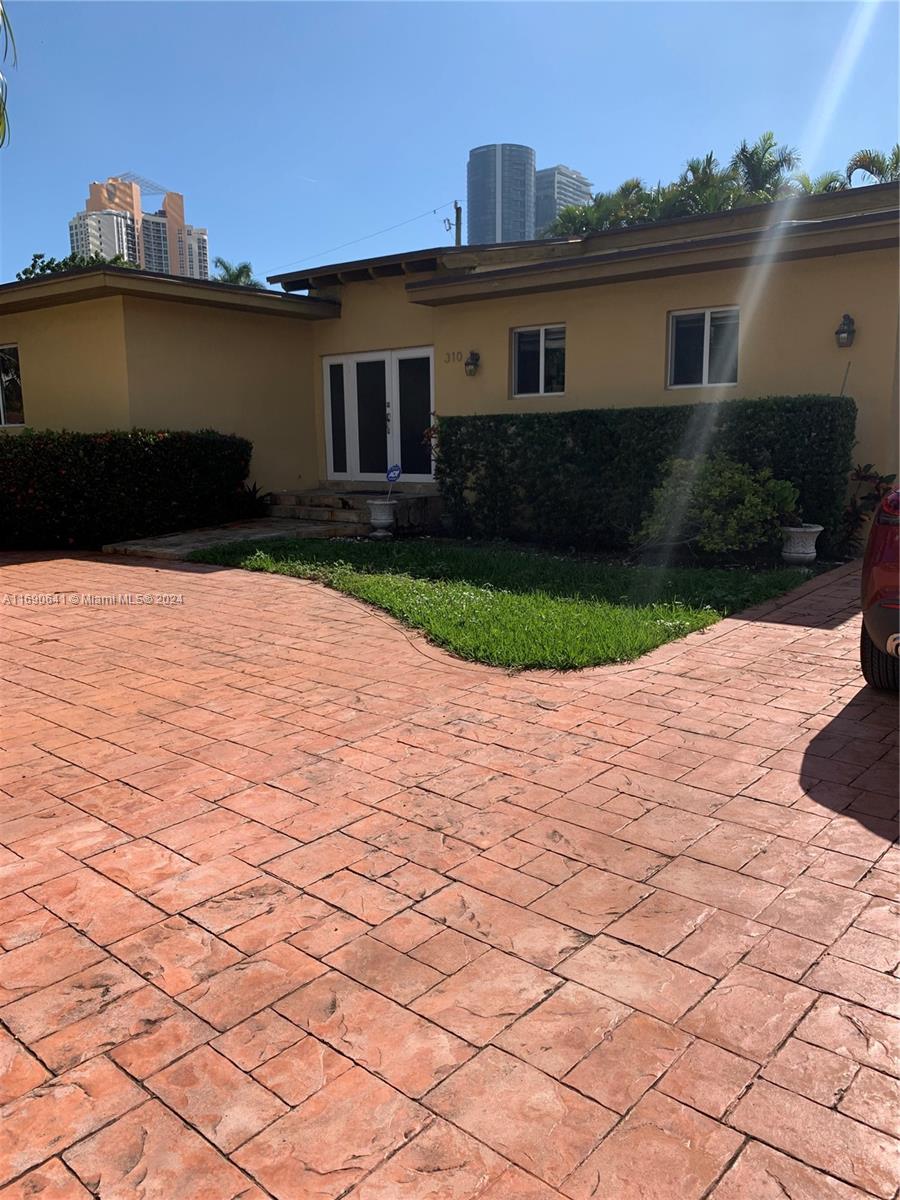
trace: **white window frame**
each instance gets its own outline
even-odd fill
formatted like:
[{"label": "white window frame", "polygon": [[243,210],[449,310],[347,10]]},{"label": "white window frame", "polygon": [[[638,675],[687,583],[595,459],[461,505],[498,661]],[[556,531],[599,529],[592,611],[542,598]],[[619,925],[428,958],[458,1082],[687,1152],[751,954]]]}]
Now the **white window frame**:
[{"label": "white window frame", "polygon": [[[739,381],[717,383],[708,381],[711,336],[711,318],[713,314],[738,313],[738,375],[741,358],[741,347],[742,325],[740,318],[740,306],[732,304],[682,310],[673,310],[668,315],[668,345],[666,386],[667,390],[678,390],[704,388],[736,387]],[[698,383],[676,384],[672,382],[674,370],[675,340],[675,319],[684,316],[695,316],[701,314],[705,317],[704,328],[702,381]]]},{"label": "white window frame", "polygon": [[[25,428],[25,422],[7,422],[6,417],[6,408],[5,399],[3,391],[2,382],[0,382],[0,428]],[[0,351],[11,349],[16,349],[19,365],[20,385],[21,387],[21,357],[18,343],[6,343],[0,345]],[[24,389],[22,399],[24,415]]]},{"label": "white window frame", "polygon": [[[565,396],[565,385],[561,392],[545,392],[545,377],[544,373],[545,359],[545,338],[547,330],[555,330],[562,329],[566,337],[566,322],[552,322],[543,325],[520,327],[515,327],[511,329],[512,339],[511,353],[512,361],[512,398],[517,399],[526,399],[538,396]],[[540,332],[539,357],[539,380],[540,390],[536,392],[522,393],[518,390],[517,335],[524,332],[536,332]],[[568,374],[568,361],[566,361],[566,377]],[[568,359],[568,349],[566,344],[566,355]]]},{"label": "white window frame", "polygon": [[[400,461],[399,406],[399,360],[406,358],[428,358],[430,366],[430,424],[434,423],[435,400],[434,355],[433,347],[429,346],[336,355],[323,356],[323,411],[326,453],[326,479],[333,480],[385,482],[385,473],[362,473],[359,468],[359,442],[358,438],[356,364],[365,361],[384,361],[386,374],[387,444],[388,466]],[[343,368],[345,430],[347,458],[347,469],[344,473],[333,470],[333,450],[331,420],[331,383],[330,368],[334,364]],[[400,482],[432,482],[434,477],[434,455],[432,450],[430,474],[403,473]]]}]

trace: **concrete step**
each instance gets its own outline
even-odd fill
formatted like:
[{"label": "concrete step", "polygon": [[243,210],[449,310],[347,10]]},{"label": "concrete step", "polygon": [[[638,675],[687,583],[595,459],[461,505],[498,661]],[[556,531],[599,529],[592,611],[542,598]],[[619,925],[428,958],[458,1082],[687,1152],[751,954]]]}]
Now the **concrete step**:
[{"label": "concrete step", "polygon": [[268,507],[268,516],[276,518],[297,521],[310,521],[316,523],[334,524],[343,527],[365,526],[366,530],[372,528],[367,520],[368,514],[358,510],[321,508],[303,505],[290,506],[273,504]]},{"label": "concrete step", "polygon": [[284,524],[286,536],[293,536],[296,529],[298,536],[306,536],[300,531],[314,528],[317,532],[316,536],[343,537],[365,536],[373,529],[369,522],[362,519],[361,513],[347,515],[341,514],[340,519],[330,519],[331,510],[271,505],[268,509],[268,516]]},{"label": "concrete step", "polygon": [[286,491],[271,493],[270,502],[272,506],[282,508],[296,508],[294,507],[368,513],[366,499],[379,493],[342,493],[326,490],[310,490],[308,491]]}]

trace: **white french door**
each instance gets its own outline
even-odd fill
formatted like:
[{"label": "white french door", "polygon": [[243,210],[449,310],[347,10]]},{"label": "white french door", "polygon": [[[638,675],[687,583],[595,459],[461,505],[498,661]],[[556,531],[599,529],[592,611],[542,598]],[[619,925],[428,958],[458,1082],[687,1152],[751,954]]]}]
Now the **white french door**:
[{"label": "white french door", "polygon": [[432,448],[425,435],[434,420],[433,347],[414,348],[327,357],[323,359],[327,471],[329,479],[384,481],[389,467],[399,463],[404,481],[419,482],[433,479]]}]

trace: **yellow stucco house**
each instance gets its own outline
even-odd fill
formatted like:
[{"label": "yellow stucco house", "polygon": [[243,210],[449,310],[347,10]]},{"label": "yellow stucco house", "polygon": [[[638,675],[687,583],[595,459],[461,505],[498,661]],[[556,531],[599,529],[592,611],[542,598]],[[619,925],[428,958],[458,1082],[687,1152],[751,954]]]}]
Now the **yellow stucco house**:
[{"label": "yellow stucco house", "polygon": [[[400,463],[406,484],[426,488],[432,477],[431,452],[421,436],[435,415],[677,404],[771,394],[829,393],[854,395],[859,408],[856,457],[886,471],[898,469],[898,188],[881,185],[570,239],[425,250],[322,267],[271,278],[283,293],[105,268],[0,286],[0,377],[6,380],[2,430],[10,434],[23,427],[95,431],[116,427],[205,428],[244,435],[254,442],[253,477],[263,490],[305,489],[330,481],[347,487],[382,484],[387,465]],[[851,318],[852,337],[835,336],[845,313]]]}]

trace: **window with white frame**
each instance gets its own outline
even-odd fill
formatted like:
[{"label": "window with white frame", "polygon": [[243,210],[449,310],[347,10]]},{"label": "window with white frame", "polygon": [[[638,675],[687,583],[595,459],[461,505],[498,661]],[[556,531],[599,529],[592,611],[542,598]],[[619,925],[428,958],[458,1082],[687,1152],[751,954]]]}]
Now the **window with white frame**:
[{"label": "window with white frame", "polygon": [[18,347],[14,345],[0,346],[0,425],[24,425],[24,413]]},{"label": "window with white frame", "polygon": [[555,326],[530,327],[513,330],[513,395],[522,396],[565,393],[565,325]]},{"label": "window with white frame", "polygon": [[737,307],[729,307],[670,313],[668,383],[669,388],[727,385],[736,384],[738,367],[739,311]]}]

